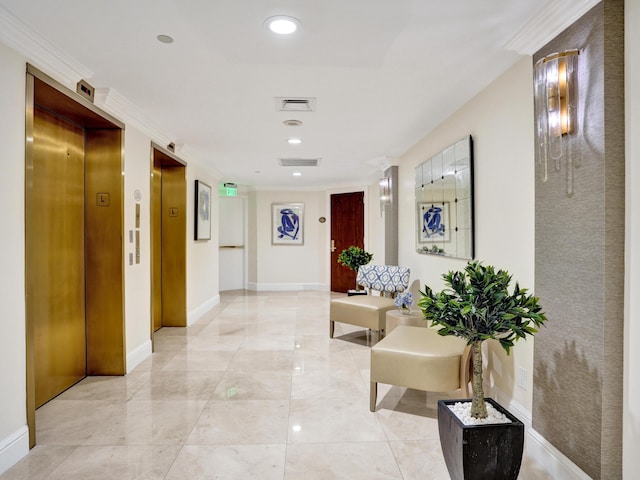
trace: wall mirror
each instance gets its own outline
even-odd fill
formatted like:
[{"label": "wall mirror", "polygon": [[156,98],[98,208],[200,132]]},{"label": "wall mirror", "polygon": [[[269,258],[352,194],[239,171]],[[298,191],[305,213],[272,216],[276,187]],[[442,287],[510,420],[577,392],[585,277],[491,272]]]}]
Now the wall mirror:
[{"label": "wall mirror", "polygon": [[467,136],[416,167],[415,173],[416,223],[416,248],[418,253],[469,259],[474,258],[473,201],[473,152],[471,136]]}]

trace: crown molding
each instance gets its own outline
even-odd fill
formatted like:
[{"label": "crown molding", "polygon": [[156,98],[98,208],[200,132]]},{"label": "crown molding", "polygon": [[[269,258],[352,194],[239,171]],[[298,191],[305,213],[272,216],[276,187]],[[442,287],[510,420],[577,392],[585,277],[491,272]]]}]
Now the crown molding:
[{"label": "crown molding", "polygon": [[[94,76],[94,72],[47,40],[0,5],[0,41],[17,52],[26,57],[27,61],[69,89],[75,91],[77,82],[82,79],[88,80]],[[166,145],[176,141],[174,137],[151,121],[139,108],[118,92],[111,88],[97,88],[95,92],[94,104],[122,121],[127,125],[134,126],[159,144]],[[186,145],[181,145],[179,151],[181,157],[190,160],[208,170],[216,176],[221,177],[220,172],[208,165],[205,156]]]},{"label": "crown molding", "polygon": [[55,78],[61,83],[74,91],[77,83],[80,79],[90,79],[94,73],[88,68],[58,48],[10,13],[4,7],[0,6],[0,41],[26,57],[28,61],[44,72]]},{"label": "crown molding", "polygon": [[154,141],[160,145],[167,145],[175,140],[169,133],[159,127],[152,121],[134,104],[116,90],[112,88],[96,88],[95,93],[94,104],[117,117],[127,125],[133,126],[150,137]]},{"label": "crown molding", "polygon": [[525,55],[532,55],[572,24],[602,0],[549,0],[536,15],[532,16],[522,27],[504,46],[508,50],[512,50]]},{"label": "crown molding", "polygon": [[176,149],[175,154],[182,160],[188,163],[197,165],[208,171],[213,177],[222,178],[222,174],[208,163],[205,155],[194,149],[189,145],[177,142],[174,136],[154,123],[147,115],[134,104],[116,90],[112,88],[96,88],[95,93],[94,104],[124,122],[126,126],[131,126],[148,136],[151,140],[159,145],[168,145],[173,142],[176,144]]}]

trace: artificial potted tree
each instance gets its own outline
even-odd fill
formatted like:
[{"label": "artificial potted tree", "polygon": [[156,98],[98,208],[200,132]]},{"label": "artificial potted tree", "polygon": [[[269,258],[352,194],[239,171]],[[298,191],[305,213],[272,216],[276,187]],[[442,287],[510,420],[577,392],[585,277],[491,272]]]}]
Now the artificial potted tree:
[{"label": "artificial potted tree", "polygon": [[[351,270],[356,272],[356,280],[358,270],[362,266],[368,264],[373,258],[374,255],[357,246],[352,245],[342,251],[338,257],[338,263],[349,268]],[[366,291],[359,289],[359,286],[356,281],[355,290],[349,290],[348,295],[366,294]]]},{"label": "artificial potted tree", "polygon": [[[506,270],[497,270],[492,266],[485,266],[477,261],[468,262],[463,271],[450,271],[442,276],[447,287],[437,294],[426,285],[418,304],[427,320],[431,321],[431,326],[440,328],[438,332],[442,336],[452,335],[466,340],[472,351],[473,365],[472,385],[473,397],[471,401],[442,400],[438,402],[438,420],[440,439],[448,470],[452,480],[493,479],[516,479],[521,465],[524,441],[524,425],[492,399],[483,397],[483,370],[481,346],[485,340],[497,340],[508,355],[516,340],[535,334],[546,318],[539,305],[539,299],[529,293],[516,282],[513,292],[508,291],[512,277]],[[471,404],[472,425],[465,424],[449,407],[458,403],[457,408],[461,408],[460,403]],[[488,412],[487,403],[491,405],[490,410],[503,415],[508,423],[487,423]]]}]

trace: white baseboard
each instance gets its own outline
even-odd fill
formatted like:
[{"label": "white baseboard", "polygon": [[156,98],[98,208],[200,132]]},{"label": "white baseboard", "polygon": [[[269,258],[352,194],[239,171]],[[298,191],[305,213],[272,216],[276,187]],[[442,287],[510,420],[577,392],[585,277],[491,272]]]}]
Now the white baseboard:
[{"label": "white baseboard", "polygon": [[562,480],[591,480],[591,478],[550,443],[541,435],[532,428],[529,428],[527,436],[527,454],[547,472],[551,478]]},{"label": "white baseboard", "polygon": [[127,375],[133,370],[141,363],[145,360],[152,355],[152,342],[150,338],[148,340],[128,354],[127,355]]},{"label": "white baseboard", "polygon": [[201,318],[205,314],[214,307],[220,303],[220,295],[218,294],[200,305],[189,312],[187,318],[187,327],[193,324]]},{"label": "white baseboard", "polygon": [[532,417],[531,412],[515,401],[509,401],[507,396],[496,387],[494,386],[488,389],[488,394],[520,420],[525,426],[526,437],[525,440],[525,449],[526,455],[535,461],[551,478],[559,480],[590,480],[592,479],[540,434],[532,428]]},{"label": "white baseboard", "polygon": [[28,427],[25,425],[8,437],[0,441],[0,474],[1,474],[10,468],[28,454],[29,450],[29,440]]},{"label": "white baseboard", "polygon": [[247,289],[251,291],[259,291],[263,292],[270,291],[329,291],[329,287],[327,284],[313,283],[289,284],[267,283],[262,283],[248,282]]}]

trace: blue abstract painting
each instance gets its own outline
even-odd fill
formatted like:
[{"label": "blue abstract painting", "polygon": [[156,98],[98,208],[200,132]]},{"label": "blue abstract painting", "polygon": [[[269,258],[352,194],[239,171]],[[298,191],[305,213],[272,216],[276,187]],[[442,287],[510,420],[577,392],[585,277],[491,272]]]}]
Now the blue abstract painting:
[{"label": "blue abstract painting", "polygon": [[303,220],[304,204],[273,204],[272,209],[272,243],[277,244],[290,244],[301,245],[303,242]]},{"label": "blue abstract painting", "polygon": [[421,243],[449,241],[449,206],[447,202],[434,204],[428,203],[419,203],[419,209],[420,223],[421,223],[419,240]]}]

